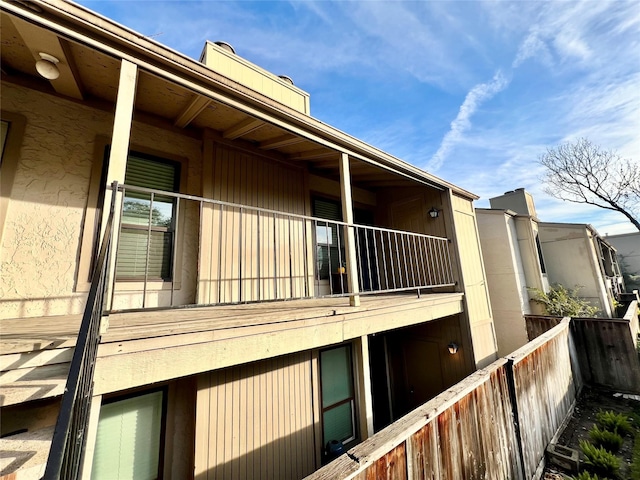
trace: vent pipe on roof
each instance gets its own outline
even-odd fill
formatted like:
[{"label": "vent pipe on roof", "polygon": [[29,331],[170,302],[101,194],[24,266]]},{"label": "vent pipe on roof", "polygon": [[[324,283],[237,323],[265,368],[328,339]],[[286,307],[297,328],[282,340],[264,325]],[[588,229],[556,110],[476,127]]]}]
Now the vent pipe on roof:
[{"label": "vent pipe on roof", "polygon": [[236,54],[235,50],[233,47],[233,46],[226,42],[222,41],[215,41],[214,43],[222,48],[227,51],[231,53]]},{"label": "vent pipe on roof", "polygon": [[292,79],[289,76],[285,75],[279,75],[279,78],[292,85],[294,85],[294,83]]}]

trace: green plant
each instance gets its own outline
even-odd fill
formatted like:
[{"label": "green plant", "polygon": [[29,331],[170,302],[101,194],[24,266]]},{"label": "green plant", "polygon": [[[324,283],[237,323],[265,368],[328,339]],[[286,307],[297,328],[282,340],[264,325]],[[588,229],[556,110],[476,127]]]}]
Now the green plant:
[{"label": "green plant", "polygon": [[596,424],[590,432],[590,437],[594,445],[598,447],[602,447],[611,452],[615,453],[619,451],[624,440],[620,434],[603,429],[601,430]]},{"label": "green plant", "polygon": [[547,293],[539,289],[535,288],[528,289],[534,293],[533,301],[542,305],[547,315],[577,317],[594,317],[599,311],[598,309],[579,297],[578,293],[581,287],[577,286],[574,289],[568,290],[563,286],[559,284],[553,284]]},{"label": "green plant", "polygon": [[620,413],[616,413],[612,411],[604,411],[600,410],[596,415],[596,422],[599,427],[610,432],[617,433],[623,436],[632,432],[632,428],[626,416]]},{"label": "green plant", "polygon": [[640,430],[636,432],[632,454],[631,471],[631,480],[640,480]]},{"label": "green plant", "polygon": [[582,471],[584,472],[580,472],[577,476],[573,476],[571,480],[608,480],[604,477],[599,477],[595,474],[591,474],[591,473],[587,471]]},{"label": "green plant", "polygon": [[617,477],[620,466],[620,460],[612,453],[603,448],[596,447],[590,443],[583,440],[580,440],[580,447],[582,452],[586,458],[585,462],[594,473],[612,477]]}]

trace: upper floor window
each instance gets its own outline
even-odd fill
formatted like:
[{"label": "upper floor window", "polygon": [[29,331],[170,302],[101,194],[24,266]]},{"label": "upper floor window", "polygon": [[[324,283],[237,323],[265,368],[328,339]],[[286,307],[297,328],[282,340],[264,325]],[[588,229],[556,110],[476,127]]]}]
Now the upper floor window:
[{"label": "upper floor window", "polygon": [[542,251],[540,240],[538,234],[536,234],[535,237],[536,246],[541,270],[541,273],[546,274],[546,268],[543,256]]},{"label": "upper floor window", "polygon": [[9,126],[9,122],[5,121],[0,121],[0,166],[2,163],[2,159],[7,136],[8,136]]},{"label": "upper floor window", "polygon": [[161,279],[171,281],[171,270],[174,248],[174,240],[176,199],[160,192],[175,192],[179,189],[179,164],[163,159],[132,153],[128,158],[125,176],[125,185],[148,188],[159,192],[154,194],[130,190],[125,192],[122,214],[122,222],[117,255],[117,280]]},{"label": "upper floor window", "polygon": [[[346,258],[342,228],[335,224],[318,222],[315,233],[316,237],[316,258],[317,278],[322,279],[328,279],[330,274],[338,271],[339,267],[345,266]],[[342,220],[341,206],[339,202],[316,198],[313,202],[313,216],[329,220],[340,221]]]}]

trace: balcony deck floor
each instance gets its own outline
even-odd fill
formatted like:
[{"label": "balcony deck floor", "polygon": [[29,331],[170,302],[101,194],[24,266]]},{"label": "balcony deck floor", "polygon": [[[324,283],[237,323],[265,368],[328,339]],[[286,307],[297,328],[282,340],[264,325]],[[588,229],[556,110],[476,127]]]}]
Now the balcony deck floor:
[{"label": "balcony deck floor", "polygon": [[[394,304],[420,303],[426,300],[446,300],[453,296],[460,297],[460,293],[423,294],[420,299],[414,294],[405,293],[374,296],[361,296],[361,306],[352,308],[347,297],[293,300],[219,306],[205,306],[112,313],[109,317],[109,328],[102,338],[102,343],[106,343],[236,328],[317,318],[388,308]],[[0,320],[0,355],[70,347],[74,346],[82,315],[63,315],[44,317]]]},{"label": "balcony deck floor", "polygon": [[[139,384],[156,382],[265,358],[318,347],[377,332],[442,318],[462,311],[462,293],[424,294],[420,297],[407,293],[375,296],[362,296],[360,307],[350,307],[348,298],[342,297],[235,305],[152,310],[115,313],[109,314],[109,328],[102,337],[98,352],[94,392],[101,393],[122,390]],[[0,406],[14,405],[21,402],[60,395],[63,390],[81,319],[80,315],[0,320]]]}]

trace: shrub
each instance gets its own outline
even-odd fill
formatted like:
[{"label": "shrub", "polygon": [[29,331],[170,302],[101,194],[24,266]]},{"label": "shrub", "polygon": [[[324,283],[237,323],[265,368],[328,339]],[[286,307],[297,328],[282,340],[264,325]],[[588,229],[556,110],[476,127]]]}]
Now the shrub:
[{"label": "shrub", "polygon": [[547,293],[539,289],[534,288],[530,289],[535,295],[532,300],[542,305],[547,315],[577,317],[594,317],[599,311],[598,309],[579,297],[578,292],[581,287],[577,286],[573,290],[568,290],[563,286],[559,284],[555,284],[550,287],[550,291]]},{"label": "shrub", "polygon": [[600,410],[596,415],[596,422],[598,426],[607,431],[620,434],[622,436],[631,433],[632,429],[631,425],[625,415],[611,411],[604,411]]},{"label": "shrub", "polygon": [[636,432],[634,444],[632,453],[631,474],[631,480],[640,480],[640,431]]},{"label": "shrub", "polygon": [[615,453],[619,451],[623,442],[623,437],[619,434],[605,429],[601,430],[596,424],[590,432],[590,437],[593,444],[598,447],[602,447],[611,452]]},{"label": "shrub", "polygon": [[595,474],[591,474],[591,473],[587,471],[582,471],[584,472],[580,472],[577,476],[573,476],[571,480],[608,480],[604,477],[599,477]]},{"label": "shrub", "polygon": [[593,472],[599,474],[611,477],[617,477],[620,466],[620,461],[618,457],[603,448],[596,447],[590,443],[583,440],[580,440],[580,447],[582,452],[586,458],[585,462]]}]

